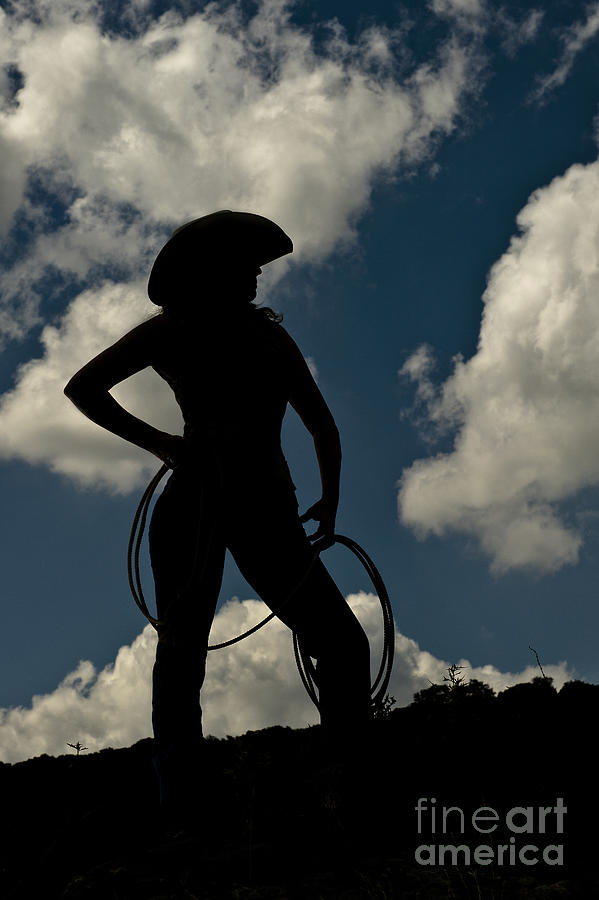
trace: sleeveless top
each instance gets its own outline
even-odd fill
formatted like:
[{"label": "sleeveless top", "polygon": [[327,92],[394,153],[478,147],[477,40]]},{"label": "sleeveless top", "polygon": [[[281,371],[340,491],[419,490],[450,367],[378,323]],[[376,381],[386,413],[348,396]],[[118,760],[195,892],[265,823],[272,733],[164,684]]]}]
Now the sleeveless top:
[{"label": "sleeveless top", "polygon": [[291,369],[281,338],[281,326],[251,307],[237,315],[221,321],[214,317],[198,318],[193,324],[164,315],[153,367],[172,389],[183,416],[185,437],[194,459],[202,466],[217,462],[225,486],[235,489],[251,483],[295,489],[281,446],[281,427],[291,389]]}]

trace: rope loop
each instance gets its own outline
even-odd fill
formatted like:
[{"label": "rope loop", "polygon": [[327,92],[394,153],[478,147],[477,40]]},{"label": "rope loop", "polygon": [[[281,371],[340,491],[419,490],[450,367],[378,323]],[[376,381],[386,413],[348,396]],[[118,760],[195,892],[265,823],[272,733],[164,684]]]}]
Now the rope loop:
[{"label": "rope loop", "polygon": [[[352,539],[340,534],[334,534],[334,542],[345,546],[359,559],[369,576],[381,604],[383,623],[383,651],[378,671],[371,688],[371,702],[374,707],[381,703],[387,691],[393,665],[395,628],[391,603],[382,577],[365,550]],[[129,585],[134,601],[142,613],[157,631],[164,624],[150,613],[143,593],[140,569],[140,551],[151,501],[158,485],[170,467],[165,463],[151,480],[143,494],[134,516],[128,544],[127,563]],[[303,646],[297,632],[293,631],[293,643],[296,662],[301,680],[312,702],[319,708],[315,665]],[[208,646],[209,651],[225,648],[239,642],[257,631],[275,617],[306,581],[319,555],[316,549],[308,566],[292,590],[277,608],[253,627],[229,640]]]}]

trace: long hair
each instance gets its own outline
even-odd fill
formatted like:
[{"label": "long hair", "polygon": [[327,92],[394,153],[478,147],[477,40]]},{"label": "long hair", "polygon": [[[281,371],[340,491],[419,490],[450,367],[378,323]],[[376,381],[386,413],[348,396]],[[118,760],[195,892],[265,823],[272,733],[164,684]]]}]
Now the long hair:
[{"label": "long hair", "polygon": [[[253,310],[256,314],[260,314],[261,318],[279,325],[283,320],[283,315],[270,307],[264,306],[256,306],[252,304],[248,304],[249,309]],[[164,315],[177,317],[177,303],[166,303],[159,307],[159,315]],[[216,309],[213,304],[209,309]]]},{"label": "long hair", "polygon": [[277,312],[269,307],[260,306],[256,308],[257,312],[261,313],[264,317],[270,321],[280,324],[283,319],[283,315]]}]

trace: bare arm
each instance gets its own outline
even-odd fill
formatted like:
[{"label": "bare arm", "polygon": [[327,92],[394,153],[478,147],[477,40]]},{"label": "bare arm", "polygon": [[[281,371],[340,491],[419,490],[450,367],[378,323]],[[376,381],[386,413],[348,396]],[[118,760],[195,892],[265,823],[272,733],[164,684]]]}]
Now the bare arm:
[{"label": "bare arm", "polygon": [[312,540],[322,539],[322,550],[331,545],[335,529],[335,521],[339,498],[339,488],[341,464],[341,446],[339,434],[335,421],[316,383],[300,350],[287,332],[281,328],[293,374],[293,385],[290,403],[296,411],[313,439],[321,477],[322,491],[321,499],[301,516],[301,521],[315,519],[320,523],[316,533],[310,536]]},{"label": "bare arm", "polygon": [[154,357],[154,349],[159,325],[154,318],[139,325],[80,369],[70,380],[64,389],[65,395],[92,421],[116,435],[150,452],[169,465],[173,465],[182,451],[183,438],[159,430],[128,412],[108,393],[115,385],[152,364]]}]

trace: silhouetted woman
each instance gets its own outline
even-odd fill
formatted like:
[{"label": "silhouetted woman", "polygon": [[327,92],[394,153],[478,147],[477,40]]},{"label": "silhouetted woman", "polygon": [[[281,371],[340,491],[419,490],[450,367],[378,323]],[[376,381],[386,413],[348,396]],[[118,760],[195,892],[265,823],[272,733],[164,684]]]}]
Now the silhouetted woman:
[{"label": "silhouetted woman", "polygon": [[[174,470],[155,506],[150,527],[150,551],[160,629],[153,679],[153,722],[157,768],[162,781],[163,799],[170,790],[169,778],[185,770],[186,749],[196,752],[202,736],[199,696],[204,677],[208,637],[220,589],[225,553],[228,546],[244,578],[273,610],[291,594],[279,617],[295,630],[317,665],[321,721],[331,733],[348,736],[368,718],[370,678],[368,638],[319,559],[297,593],[292,593],[312,561],[313,549],[300,523],[311,518],[320,522],[312,539],[331,544],[338,501],[341,452],[337,427],[299,349],[271,310],[253,305],[261,266],[293,250],[291,241],[279,227],[259,215],[221,211],[186,224],[172,235],[154,263],[148,287],[149,298],[163,309],[85,365],[69,382],[64,392],[87,417],[115,434],[151,452]],[[171,386],[184,417],[183,437],[162,432],[123,409],[108,392],[113,386],[150,365]],[[322,498],[299,519],[295,489],[280,445],[281,426],[287,403],[293,406],[313,438],[322,481]]]}]

